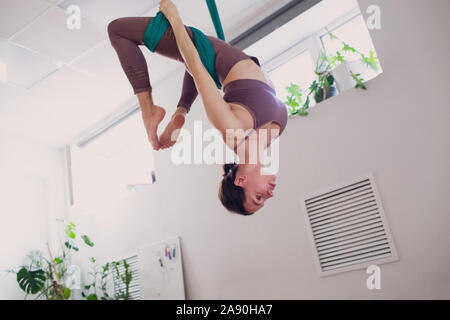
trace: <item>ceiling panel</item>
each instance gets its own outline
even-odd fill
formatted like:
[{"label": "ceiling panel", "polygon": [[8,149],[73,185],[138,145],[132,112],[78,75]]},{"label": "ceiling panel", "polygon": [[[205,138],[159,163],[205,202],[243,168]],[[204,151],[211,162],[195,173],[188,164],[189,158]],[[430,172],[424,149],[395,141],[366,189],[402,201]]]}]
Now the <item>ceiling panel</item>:
[{"label": "ceiling panel", "polygon": [[0,119],[2,114],[6,111],[5,106],[9,103],[14,99],[18,97],[26,91],[26,89],[21,88],[13,86],[10,85],[3,82],[0,82]]},{"label": "ceiling panel", "polygon": [[[228,0],[224,1],[216,1],[216,4],[221,20],[226,21],[233,18],[237,15],[249,15],[253,13],[255,6],[263,6],[267,4],[265,0],[249,0],[245,1],[239,0]],[[206,1],[200,1],[200,4],[206,8],[206,17],[211,20],[209,14],[208,7],[207,9]]]},{"label": "ceiling panel", "polygon": [[[200,20],[202,19],[197,19],[197,17],[191,18],[190,16],[186,15],[186,12],[185,12],[180,9],[179,8],[179,12],[181,17],[184,24],[188,26],[193,26],[199,29],[208,34],[209,34],[209,31],[214,30],[214,26],[213,25],[209,26],[203,21]],[[159,10],[159,5],[157,5],[142,14],[142,16],[151,17],[157,16],[156,15]],[[174,3],[179,7],[178,3]]]},{"label": "ceiling panel", "polygon": [[[249,20],[249,17],[254,15],[258,8],[267,7],[268,3],[279,2],[283,2],[283,0],[266,1],[262,0],[249,0],[245,1],[239,0],[229,0],[225,1],[215,1],[225,35],[227,41],[230,37],[230,29],[236,28],[236,24],[241,24]],[[187,17],[200,27],[202,31],[210,35],[216,36],[215,30],[206,2],[201,0],[193,1],[175,0],[174,2],[177,6],[181,15]]]},{"label": "ceiling panel", "polygon": [[94,0],[65,0],[58,5],[65,10],[66,10],[69,5],[77,5],[81,10],[81,14],[82,18],[97,26],[106,33],[108,23],[113,20],[120,17],[139,16],[159,4],[159,0]]},{"label": "ceiling panel", "polygon": [[261,22],[264,19],[283,7],[288,4],[292,0],[267,0],[263,1],[261,0],[249,5],[247,2],[242,2],[241,6],[245,4],[247,6],[233,13],[234,9],[232,6],[228,7],[229,11],[231,8],[231,14],[225,18],[223,24],[226,31],[226,36],[228,41],[240,35],[244,32]]},{"label": "ceiling panel", "polygon": [[131,95],[128,88],[110,86],[104,84],[96,78],[88,76],[69,67],[64,67],[59,70],[31,89],[27,95],[9,106],[10,112],[2,115],[0,119],[0,126],[4,131],[37,137],[41,140],[51,144],[58,145],[71,140],[81,132],[87,129],[116,110],[119,105],[128,99]]},{"label": "ceiling panel", "polygon": [[[27,90],[0,82],[0,128],[7,131],[36,138],[43,142],[58,145],[68,142],[115,112],[128,101],[135,98],[130,85],[122,70],[115,51],[111,46],[106,33],[107,23],[116,18],[126,16],[153,16],[157,13],[159,0],[44,0],[0,0],[0,34],[9,34],[22,30],[11,38],[9,44],[10,55],[0,52],[0,77],[21,85],[29,86],[39,81]],[[227,40],[231,39],[231,32],[239,34],[290,0],[218,0],[217,4]],[[204,0],[175,0],[184,24],[194,26],[210,35],[216,35],[206,4]],[[182,63],[160,56],[141,46],[148,65],[151,81],[154,86],[162,79],[184,67]],[[82,26],[80,30],[69,30],[66,26],[68,15],[65,10],[70,3],[81,7]],[[65,66],[52,72],[55,62],[61,67],[60,61],[73,63],[73,67]],[[18,70],[10,75],[9,70]],[[39,18],[29,24],[35,17]],[[14,11],[14,19],[10,13]],[[181,72],[179,81],[182,82]]]},{"label": "ceiling panel", "polygon": [[19,44],[45,55],[64,62],[68,62],[99,43],[106,38],[106,34],[97,31],[87,23],[83,21],[80,29],[69,30],[66,26],[67,16],[64,10],[56,6],[34,23],[28,28],[17,36],[13,38],[13,41]]},{"label": "ceiling panel", "polygon": [[[131,86],[123,71],[116,53],[109,41],[105,41],[105,42],[88,53],[74,63],[73,65],[95,74],[101,77],[107,81],[117,85],[125,86],[131,90]],[[140,46],[146,59],[152,84],[156,83],[181,66],[181,63],[171,60],[153,53],[144,47]]]},{"label": "ceiling panel", "polygon": [[51,5],[43,0],[0,0],[0,37],[7,38],[12,35],[48,8]]},{"label": "ceiling panel", "polygon": [[[177,7],[181,17],[185,25],[190,25],[194,26],[202,31],[206,34],[210,34],[214,30],[214,26],[211,21],[206,1],[199,0],[193,1],[175,0],[174,2]],[[219,13],[220,16],[220,10]]]},{"label": "ceiling panel", "polygon": [[57,66],[56,61],[40,55],[18,46],[10,42],[0,38],[0,63],[3,67],[2,73],[0,75],[0,81],[27,88],[31,88],[35,83],[56,70]]},{"label": "ceiling panel", "polygon": [[114,79],[115,82],[122,83],[127,80],[125,75],[121,67],[115,51],[110,44],[109,40],[107,40],[84,55],[73,63],[73,67],[74,66],[81,68],[87,71],[95,74],[105,79]]}]

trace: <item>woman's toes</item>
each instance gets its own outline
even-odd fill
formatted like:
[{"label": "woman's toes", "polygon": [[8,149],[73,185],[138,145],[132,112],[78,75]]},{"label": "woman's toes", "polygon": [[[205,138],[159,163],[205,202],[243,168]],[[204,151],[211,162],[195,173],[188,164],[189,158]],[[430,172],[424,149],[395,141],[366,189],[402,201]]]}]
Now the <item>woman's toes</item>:
[{"label": "woman's toes", "polygon": [[174,145],[176,142],[179,132],[179,130],[183,125],[185,121],[185,116],[183,113],[177,112],[172,117],[166,128],[162,134],[160,135],[159,140],[161,144],[168,148]]}]

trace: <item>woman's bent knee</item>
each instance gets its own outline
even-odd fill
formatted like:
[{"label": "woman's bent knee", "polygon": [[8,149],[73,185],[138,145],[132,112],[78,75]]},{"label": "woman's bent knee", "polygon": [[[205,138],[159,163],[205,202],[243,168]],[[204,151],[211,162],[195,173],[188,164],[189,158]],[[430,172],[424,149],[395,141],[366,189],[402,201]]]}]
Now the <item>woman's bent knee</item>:
[{"label": "woman's bent knee", "polygon": [[113,35],[116,35],[118,32],[120,28],[122,18],[117,18],[109,23],[107,27],[108,34],[111,39],[112,34]]}]

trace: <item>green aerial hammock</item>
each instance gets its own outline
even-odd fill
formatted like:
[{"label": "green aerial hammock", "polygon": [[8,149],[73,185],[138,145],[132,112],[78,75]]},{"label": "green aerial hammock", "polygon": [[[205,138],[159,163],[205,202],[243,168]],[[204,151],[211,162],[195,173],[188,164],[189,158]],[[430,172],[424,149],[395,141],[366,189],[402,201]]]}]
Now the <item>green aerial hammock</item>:
[{"label": "green aerial hammock", "polygon": [[[203,32],[193,27],[189,27],[193,33],[194,37],[194,44],[198,52],[204,66],[215,82],[218,89],[221,89],[221,85],[215,70],[215,54],[209,40]],[[159,11],[149,24],[145,32],[143,41],[145,45],[150,51],[154,52],[157,45],[164,34],[169,24],[167,19],[162,12]],[[206,0],[209,11],[217,34],[218,38],[225,41],[225,39],[220,19],[216,5],[215,0]]]}]

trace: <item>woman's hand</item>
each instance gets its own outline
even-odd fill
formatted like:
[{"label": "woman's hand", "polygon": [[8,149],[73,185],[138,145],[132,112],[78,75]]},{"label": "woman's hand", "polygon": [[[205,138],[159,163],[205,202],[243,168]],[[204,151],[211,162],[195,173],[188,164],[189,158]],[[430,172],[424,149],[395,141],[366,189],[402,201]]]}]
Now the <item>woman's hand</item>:
[{"label": "woman's hand", "polygon": [[170,0],[161,0],[160,3],[159,9],[169,21],[174,21],[178,19],[181,19],[179,15],[179,13],[176,7],[172,1]]}]

